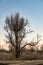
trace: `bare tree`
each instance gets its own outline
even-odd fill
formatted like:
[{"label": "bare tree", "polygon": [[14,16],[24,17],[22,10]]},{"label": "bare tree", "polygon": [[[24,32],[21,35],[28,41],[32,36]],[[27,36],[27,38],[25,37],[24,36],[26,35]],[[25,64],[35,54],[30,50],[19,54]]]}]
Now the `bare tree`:
[{"label": "bare tree", "polygon": [[36,33],[36,37],[37,41],[34,41],[35,38],[32,39],[31,43],[29,43],[29,45],[34,46],[36,46],[41,40],[41,35],[37,34]]},{"label": "bare tree", "polygon": [[[37,41],[34,41],[35,38],[32,39],[31,43],[28,44],[31,46],[31,51],[35,51],[34,48],[36,45],[38,45],[41,40],[41,35],[38,34],[36,34],[36,39],[37,39]],[[38,51],[38,48],[37,48],[37,51]],[[38,46],[37,46],[38,47]]]},{"label": "bare tree", "polygon": [[37,43],[36,41],[37,45],[41,40],[41,35],[37,34],[36,36],[37,38]]},{"label": "bare tree", "polygon": [[[23,44],[22,42],[23,40],[26,36],[26,34],[33,32],[30,28],[30,24],[29,24],[27,19],[26,21],[23,17],[19,17],[19,13],[18,13],[14,16],[11,15],[10,17],[6,17],[5,24],[4,28],[7,33],[7,35],[5,35],[7,39],[6,42],[12,44],[12,45],[15,49],[16,53],[15,51],[16,54],[15,55],[16,58],[19,58],[20,54],[22,49],[28,45],[30,44]],[[21,45],[22,45],[22,46],[21,47]]]},{"label": "bare tree", "polygon": [[42,53],[43,51],[43,43],[40,47],[41,51]]}]

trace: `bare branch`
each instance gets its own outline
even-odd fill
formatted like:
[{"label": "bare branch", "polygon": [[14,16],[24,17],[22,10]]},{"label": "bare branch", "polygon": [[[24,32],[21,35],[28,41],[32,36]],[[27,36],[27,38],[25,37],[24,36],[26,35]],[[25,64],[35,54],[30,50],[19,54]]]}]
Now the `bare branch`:
[{"label": "bare branch", "polygon": [[34,37],[32,40],[30,44],[28,45],[35,46],[41,41],[40,37],[42,37],[38,34],[36,35],[37,41],[38,42],[35,41],[34,43]]},{"label": "bare branch", "polygon": [[33,46],[35,46],[39,43],[33,42],[32,42],[28,45]]},{"label": "bare branch", "polygon": [[38,33],[37,36],[37,44],[41,41],[41,37]]},{"label": "bare branch", "polygon": [[23,45],[20,50],[21,50],[28,45],[30,44],[28,43],[24,45]]}]

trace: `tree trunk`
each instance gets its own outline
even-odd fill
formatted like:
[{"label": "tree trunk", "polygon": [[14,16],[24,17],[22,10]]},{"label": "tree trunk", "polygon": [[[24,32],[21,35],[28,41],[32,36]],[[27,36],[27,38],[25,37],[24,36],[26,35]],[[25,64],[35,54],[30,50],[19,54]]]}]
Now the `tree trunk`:
[{"label": "tree trunk", "polygon": [[17,60],[20,56],[20,51],[17,47],[16,49],[16,55],[15,56]]},{"label": "tree trunk", "polygon": [[16,49],[15,55],[16,59],[18,59],[20,55],[20,47],[18,41],[18,33],[17,32],[15,33],[16,37],[15,35],[16,39],[16,48],[15,51]]}]

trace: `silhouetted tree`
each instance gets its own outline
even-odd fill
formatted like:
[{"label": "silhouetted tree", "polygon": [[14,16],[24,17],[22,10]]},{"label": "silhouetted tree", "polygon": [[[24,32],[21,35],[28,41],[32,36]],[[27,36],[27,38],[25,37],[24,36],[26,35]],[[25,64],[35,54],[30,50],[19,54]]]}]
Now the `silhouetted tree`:
[{"label": "silhouetted tree", "polygon": [[19,13],[18,13],[14,16],[11,15],[10,17],[6,17],[5,23],[5,27],[4,28],[7,33],[7,35],[5,35],[7,38],[6,42],[12,44],[12,45],[15,49],[16,53],[15,51],[16,54],[15,55],[16,58],[19,58],[20,54],[22,49],[28,45],[29,44],[26,44],[22,43],[23,39],[25,38],[27,33],[29,33],[33,32],[30,28],[30,24],[29,24],[27,19],[26,21],[23,17],[19,17]]}]

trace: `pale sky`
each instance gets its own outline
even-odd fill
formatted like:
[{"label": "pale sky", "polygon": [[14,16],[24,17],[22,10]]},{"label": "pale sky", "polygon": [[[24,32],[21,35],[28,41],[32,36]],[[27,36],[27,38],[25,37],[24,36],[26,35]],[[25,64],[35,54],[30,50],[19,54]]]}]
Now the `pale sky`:
[{"label": "pale sky", "polygon": [[[26,19],[28,19],[28,20],[31,25],[31,29],[32,29],[37,33],[38,33],[42,36],[42,40],[40,44],[43,42],[43,0],[0,0],[0,40],[1,44],[6,42],[4,42],[4,38],[5,32],[3,28],[4,24],[4,19],[5,21],[6,16],[10,16],[11,14],[15,15],[16,12],[19,12],[21,16],[22,16]],[[28,38],[28,37],[27,36],[27,38]]]}]

